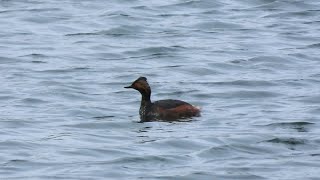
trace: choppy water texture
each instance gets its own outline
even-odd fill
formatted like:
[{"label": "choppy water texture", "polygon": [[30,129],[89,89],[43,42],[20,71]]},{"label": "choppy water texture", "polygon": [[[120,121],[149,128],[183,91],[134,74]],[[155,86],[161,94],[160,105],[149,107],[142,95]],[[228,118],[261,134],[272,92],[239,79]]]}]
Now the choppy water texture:
[{"label": "choppy water texture", "polygon": [[[0,0],[0,129],[0,179],[146,179],[271,179],[280,180],[284,179],[311,180],[320,179],[320,137],[319,124],[320,106],[320,0],[177,0],[169,1],[111,0],[107,1],[89,0],[40,1],[36,0]],[[202,107],[202,116],[186,122],[161,122],[139,123],[138,111],[140,99],[139,93],[122,88],[142,75],[147,77],[153,89],[152,99],[181,99]]]}]

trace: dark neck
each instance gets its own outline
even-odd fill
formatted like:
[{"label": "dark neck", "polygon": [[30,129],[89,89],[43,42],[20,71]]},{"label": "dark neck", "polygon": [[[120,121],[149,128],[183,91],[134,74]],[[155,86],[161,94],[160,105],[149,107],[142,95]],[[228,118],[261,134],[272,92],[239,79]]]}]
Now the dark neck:
[{"label": "dark neck", "polygon": [[150,98],[151,94],[150,93],[146,94],[145,93],[141,93],[142,97],[141,102],[141,107],[146,106],[150,104],[151,104],[151,99]]},{"label": "dark neck", "polygon": [[150,100],[151,94],[151,90],[150,89],[147,89],[143,90],[139,90],[140,94],[141,92],[142,97],[141,104],[143,102],[147,103],[151,103],[151,98]]},{"label": "dark neck", "polygon": [[151,93],[141,93],[142,96],[140,108],[139,112],[141,121],[146,121],[147,119],[147,114],[150,107],[151,103],[150,97]]}]

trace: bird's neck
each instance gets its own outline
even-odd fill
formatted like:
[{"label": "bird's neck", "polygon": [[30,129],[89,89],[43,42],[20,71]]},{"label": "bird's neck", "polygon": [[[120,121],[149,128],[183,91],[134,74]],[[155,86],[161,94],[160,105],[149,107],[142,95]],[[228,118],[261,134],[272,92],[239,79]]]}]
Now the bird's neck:
[{"label": "bird's neck", "polygon": [[146,120],[147,116],[147,113],[151,105],[152,104],[150,99],[151,93],[145,94],[143,94],[141,93],[142,96],[141,103],[139,111],[141,121],[146,121],[147,119]]}]

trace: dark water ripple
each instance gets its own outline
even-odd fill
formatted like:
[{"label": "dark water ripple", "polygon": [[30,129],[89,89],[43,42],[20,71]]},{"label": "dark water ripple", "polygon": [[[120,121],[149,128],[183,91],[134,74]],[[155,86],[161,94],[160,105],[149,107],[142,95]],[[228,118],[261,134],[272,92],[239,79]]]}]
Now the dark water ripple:
[{"label": "dark water ripple", "polygon": [[[319,34],[320,2],[310,0],[282,1],[274,0],[214,1],[204,0],[146,1],[131,0],[109,1],[44,1],[31,0],[27,1],[0,1],[0,128],[0,179],[213,179],[319,179],[320,157],[319,119],[320,111]],[[123,88],[141,75],[147,76],[153,89],[153,99],[175,98],[185,100],[202,107],[202,117],[179,122],[163,122],[139,123],[138,110],[140,98],[137,92],[129,91]]]}]

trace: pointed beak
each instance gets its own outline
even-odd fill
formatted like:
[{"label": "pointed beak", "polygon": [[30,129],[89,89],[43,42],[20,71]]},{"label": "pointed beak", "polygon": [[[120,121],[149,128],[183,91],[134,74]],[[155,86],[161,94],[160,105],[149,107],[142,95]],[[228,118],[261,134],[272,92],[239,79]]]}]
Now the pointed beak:
[{"label": "pointed beak", "polygon": [[126,88],[133,88],[131,84],[130,86],[123,87]]}]

